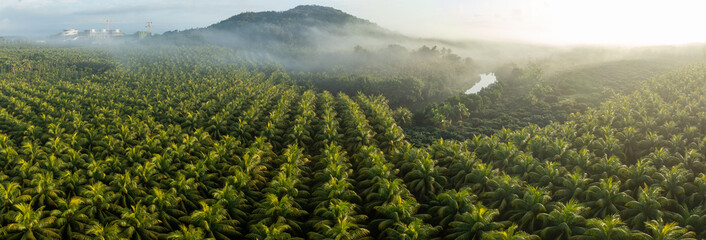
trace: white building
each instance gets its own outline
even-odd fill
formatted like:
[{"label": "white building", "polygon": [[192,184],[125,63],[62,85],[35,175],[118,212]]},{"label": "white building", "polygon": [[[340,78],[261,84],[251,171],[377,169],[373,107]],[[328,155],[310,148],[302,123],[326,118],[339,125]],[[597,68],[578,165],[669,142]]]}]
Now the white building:
[{"label": "white building", "polygon": [[121,31],[119,30],[121,29],[113,29],[115,30],[110,30],[110,34],[113,36],[121,36],[125,34]]},{"label": "white building", "polygon": [[75,36],[79,34],[79,31],[76,29],[67,29],[69,30],[65,30],[60,34],[63,36]]}]

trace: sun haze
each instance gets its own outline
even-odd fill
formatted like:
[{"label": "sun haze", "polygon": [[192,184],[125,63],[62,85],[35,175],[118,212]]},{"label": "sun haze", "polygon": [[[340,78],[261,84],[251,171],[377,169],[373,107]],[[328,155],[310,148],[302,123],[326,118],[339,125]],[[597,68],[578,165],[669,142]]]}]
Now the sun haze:
[{"label": "sun haze", "polygon": [[[699,24],[706,22],[706,14],[702,14],[706,6],[706,2],[689,0],[675,1],[650,1],[628,0],[615,1],[607,0],[588,1],[558,0],[534,1],[506,0],[502,1],[444,1],[440,4],[419,11],[420,16],[427,16],[429,21],[421,23],[425,30],[420,31],[419,25],[404,27],[402,22],[408,22],[412,20],[400,21],[399,29],[411,33],[423,34],[428,37],[441,36],[452,38],[485,38],[527,41],[557,44],[608,44],[631,45],[676,44],[706,41],[706,32],[700,30]],[[436,11],[443,14],[423,13],[426,11]]]},{"label": "sun haze", "polygon": [[386,1],[362,0],[355,1],[341,0],[303,0],[235,1],[213,0],[197,4],[185,0],[169,1],[157,0],[135,1],[107,1],[99,3],[86,0],[62,0],[58,1],[40,0],[0,0],[0,35],[42,35],[55,34],[63,29],[74,28],[101,28],[100,22],[90,21],[96,19],[114,19],[116,26],[128,32],[144,30],[143,22],[152,21],[156,32],[205,27],[215,22],[239,13],[249,11],[285,10],[301,4],[315,4],[333,7],[374,22],[384,27],[410,36],[428,38],[508,40],[555,44],[593,44],[638,45],[673,44],[706,42],[706,31],[702,31],[699,25],[706,22],[706,2],[693,0],[656,1],[622,0],[618,1],[608,0],[582,1],[572,0],[477,0],[473,1],[459,0],[428,1],[414,0],[390,0]]}]

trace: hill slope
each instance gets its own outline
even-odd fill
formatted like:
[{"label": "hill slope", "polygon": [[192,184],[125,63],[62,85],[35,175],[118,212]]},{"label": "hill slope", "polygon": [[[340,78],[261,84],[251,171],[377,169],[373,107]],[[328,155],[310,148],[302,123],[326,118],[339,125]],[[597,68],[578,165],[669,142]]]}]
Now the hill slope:
[{"label": "hill slope", "polygon": [[361,19],[334,8],[314,5],[302,5],[286,11],[278,12],[273,11],[259,12],[245,12],[204,28],[194,29],[176,33],[177,35],[190,36],[205,42],[233,48],[244,49],[251,51],[264,51],[275,55],[298,56],[313,50],[320,51],[332,48],[343,48],[352,49],[354,45],[348,44],[354,42],[369,42],[374,40],[379,41],[391,42],[388,38],[404,39],[406,37],[394,33],[366,20]]},{"label": "hill slope", "polygon": [[334,8],[308,5],[296,7],[287,11],[249,12],[239,14],[205,28],[169,33],[160,39],[175,42],[179,45],[198,45],[211,44],[248,52],[258,61],[275,63],[283,66],[297,83],[336,93],[341,92],[352,94],[359,92],[372,95],[381,94],[388,98],[393,106],[417,107],[424,106],[431,102],[444,99],[477,81],[477,64],[471,58],[464,58],[443,47],[430,47],[421,45],[421,41],[392,32],[366,20],[361,19]]}]

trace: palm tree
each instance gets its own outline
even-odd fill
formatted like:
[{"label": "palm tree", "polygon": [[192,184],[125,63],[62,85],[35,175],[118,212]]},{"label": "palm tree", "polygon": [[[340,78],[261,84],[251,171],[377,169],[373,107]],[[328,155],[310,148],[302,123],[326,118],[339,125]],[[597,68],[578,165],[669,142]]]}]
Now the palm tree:
[{"label": "palm tree", "polygon": [[629,195],[624,192],[620,191],[620,181],[612,178],[605,179],[601,179],[598,185],[591,186],[588,190],[588,198],[586,204],[590,209],[587,216],[602,218],[618,213],[624,209],[625,209],[625,204],[633,200]]},{"label": "palm tree", "polygon": [[621,215],[627,217],[631,228],[636,229],[643,229],[643,224],[648,221],[661,219],[664,215],[663,208],[668,206],[673,201],[661,195],[662,188],[657,187],[641,187],[638,193],[638,199],[629,202],[624,205],[628,208],[621,211]]},{"label": "palm tree", "polygon": [[189,225],[188,227],[184,225],[180,225],[180,229],[169,234],[168,234],[166,238],[170,240],[198,240],[205,239],[212,240],[215,238],[206,238],[204,237],[204,233],[202,229],[198,227],[194,227],[193,225]]},{"label": "palm tree", "polygon": [[[343,200],[351,202],[359,202],[361,199],[356,193],[350,179],[343,177],[341,179],[332,177],[328,180],[317,186],[313,189],[317,189],[312,193],[312,200],[311,205],[315,208],[320,207],[318,206],[326,207],[330,201],[330,200],[337,199]],[[332,167],[336,167],[335,165],[331,165]]]},{"label": "palm tree", "polygon": [[654,151],[645,157],[647,161],[650,161],[656,168],[660,168],[665,166],[669,167],[678,161],[670,152],[669,149],[664,148],[660,148],[659,150]]},{"label": "palm tree", "polygon": [[666,193],[665,197],[667,198],[676,200],[679,203],[683,202],[686,198],[686,188],[689,188],[692,184],[687,182],[689,178],[693,178],[693,174],[689,171],[681,167],[681,164],[672,167],[671,169],[666,168],[662,168],[657,175],[660,180],[660,186],[664,189]]},{"label": "palm tree", "polygon": [[432,159],[427,155],[421,158],[417,158],[408,163],[405,163],[402,168],[409,168],[411,170],[405,174],[404,179],[409,190],[422,202],[426,202],[444,188],[442,186],[446,184],[446,178],[440,175],[443,170],[436,166],[436,161]]},{"label": "palm tree", "polygon": [[513,224],[505,230],[495,230],[486,232],[482,235],[483,239],[502,240],[536,240],[541,239],[536,235],[531,235],[523,231],[516,231],[519,226]]},{"label": "palm tree", "polygon": [[25,203],[20,203],[14,206],[19,210],[11,215],[12,223],[6,225],[0,228],[0,233],[2,233],[3,239],[60,239],[61,237],[59,230],[53,227],[56,221],[56,217],[52,216],[48,216],[47,212],[43,212],[44,206],[41,207],[36,210],[32,209],[30,205]]},{"label": "palm tree", "polygon": [[352,203],[336,199],[332,199],[328,207],[319,207],[314,211],[314,215],[320,216],[320,219],[312,219],[313,227],[316,231],[308,234],[311,239],[338,239],[343,240],[366,239],[368,238],[369,231],[358,224],[362,223],[368,216],[357,214],[356,211],[357,205]]},{"label": "palm tree", "polygon": [[86,234],[92,238],[90,239],[103,240],[114,240],[125,239],[120,237],[119,238],[120,228],[115,224],[109,224],[105,226],[100,224],[96,224],[92,225],[87,229]]},{"label": "palm tree", "polygon": [[394,227],[386,229],[383,233],[387,237],[383,239],[417,240],[428,239],[439,229],[437,229],[428,224],[425,224],[422,220],[417,218],[408,224],[402,223],[400,222],[396,223]]},{"label": "palm tree", "polygon": [[393,199],[378,206],[373,207],[376,212],[375,216],[379,216],[379,217],[369,222],[369,228],[380,232],[379,238],[391,237],[389,235],[394,228],[399,223],[403,224],[401,226],[411,223],[420,217],[417,212],[420,206],[413,198],[404,198],[400,195],[396,195],[391,198]]},{"label": "palm tree", "polygon": [[[386,178],[384,180],[378,177],[374,179],[375,183],[364,191],[363,194],[367,194],[365,198],[366,205],[364,207],[368,213],[373,213],[375,208],[389,202],[395,201],[399,197],[408,198],[412,198],[410,193],[406,188],[402,180],[398,179],[390,180]],[[361,185],[365,182],[360,182]],[[368,193],[365,191],[371,191]]]},{"label": "palm tree", "polygon": [[[267,165],[262,160],[261,155],[253,153],[249,151],[237,160],[238,165],[230,168],[236,168],[241,171],[248,175],[250,180],[256,189],[260,189],[265,185],[266,181]],[[230,169],[231,173],[237,169]]]},{"label": "palm tree", "polygon": [[270,224],[258,223],[250,226],[252,232],[245,236],[250,239],[259,240],[290,240],[288,239],[297,240],[302,240],[302,238],[292,237],[290,233],[288,233],[291,229],[290,225],[286,224],[282,218],[280,221]]},{"label": "palm tree", "polygon": [[682,204],[677,207],[678,211],[678,214],[669,214],[668,218],[677,222],[681,226],[690,231],[696,233],[697,237],[702,239],[706,234],[706,210],[700,205],[690,210],[686,204]]},{"label": "palm tree", "polygon": [[113,191],[117,193],[118,199],[117,205],[118,204],[123,207],[131,206],[137,203],[137,199],[142,197],[147,194],[140,185],[138,176],[132,176],[131,172],[126,170],[123,174],[116,174],[113,180],[110,184]]},{"label": "palm tree", "polygon": [[580,201],[585,201],[589,193],[589,184],[590,180],[585,173],[579,172],[579,170],[574,171],[576,172],[570,174],[566,177],[561,177],[561,183],[557,190],[555,194],[559,197],[556,201],[564,202],[573,199]]},{"label": "palm tree", "polygon": [[176,226],[180,226],[180,222],[178,219],[187,214],[178,207],[181,199],[177,197],[175,189],[164,190],[154,187],[150,194],[143,199],[150,212],[155,212],[158,214],[158,218],[161,222],[169,230],[177,230]]},{"label": "palm tree", "polygon": [[111,220],[117,219],[119,215],[120,207],[114,203],[118,198],[114,192],[110,191],[109,187],[101,182],[100,181],[89,185],[82,191],[81,196],[85,198],[86,206],[86,211],[85,213],[93,219],[96,219],[101,222],[107,222]]},{"label": "palm tree", "polygon": [[605,179],[614,176],[618,175],[619,172],[624,171],[627,167],[620,162],[619,158],[613,156],[607,157],[599,158],[600,160],[593,164],[590,169],[589,173],[591,173],[591,178],[596,179]]},{"label": "palm tree", "polygon": [[238,220],[228,219],[227,215],[228,213],[219,202],[211,207],[210,205],[203,201],[199,203],[203,209],[193,212],[188,218],[184,218],[185,221],[203,229],[206,233],[206,237],[218,239],[229,239],[234,238],[240,235],[236,228],[239,223]]},{"label": "palm tree", "polygon": [[647,229],[651,230],[651,234],[641,233],[637,234],[637,238],[641,239],[650,240],[675,240],[679,239],[684,240],[695,240],[695,234],[692,232],[679,226],[678,226],[676,222],[666,223],[666,225],[663,221],[651,220],[644,223]]},{"label": "palm tree", "polygon": [[250,223],[251,227],[261,222],[265,226],[269,226],[273,224],[286,224],[288,229],[295,232],[301,232],[300,222],[296,219],[307,214],[291,196],[287,195],[280,197],[271,193],[267,193],[262,201],[256,204],[256,208],[253,212]]},{"label": "palm tree", "polygon": [[623,142],[623,154],[626,160],[625,164],[633,164],[642,153],[641,149],[638,146],[639,141],[642,137],[635,128],[629,127],[619,132],[615,135]]},{"label": "palm tree", "polygon": [[178,172],[174,178],[170,179],[169,185],[171,189],[174,189],[178,198],[181,200],[179,202],[181,211],[192,211],[198,208],[197,205],[203,198],[199,193],[194,186],[196,185],[195,179],[191,178],[187,178],[185,175],[180,172]]},{"label": "palm tree", "polygon": [[605,239],[606,240],[629,239],[632,235],[630,231],[620,219],[620,215],[614,214],[601,219],[595,219],[597,218],[588,219],[587,223],[588,229],[584,232],[584,236],[577,237],[580,239],[597,240]]},{"label": "palm tree", "polygon": [[539,166],[539,162],[529,153],[520,153],[513,159],[511,167],[509,167],[508,172],[513,175],[518,175],[520,179],[525,180],[525,181],[529,179],[529,174],[535,171],[535,169]]},{"label": "palm tree", "polygon": [[478,203],[472,207],[470,211],[465,212],[456,216],[455,220],[449,224],[448,235],[444,238],[455,240],[470,240],[481,239],[484,233],[493,231],[503,227],[507,224],[503,223],[493,222],[494,218],[499,215],[498,210],[485,208],[482,204]]},{"label": "palm tree", "polygon": [[62,199],[59,203],[59,209],[51,213],[57,218],[56,223],[59,227],[60,233],[63,239],[72,239],[84,236],[86,228],[91,225],[91,218],[83,212],[88,209],[83,207],[86,203],[82,197],[73,197],[67,201]]},{"label": "palm tree", "polygon": [[489,183],[490,187],[489,191],[481,193],[480,196],[483,201],[487,203],[490,208],[498,209],[501,212],[505,212],[506,209],[511,206],[511,202],[515,200],[521,198],[519,197],[522,193],[523,185],[524,182],[517,177],[512,176],[505,174],[501,176],[497,176],[493,177]]},{"label": "palm tree", "polygon": [[539,186],[543,186],[548,187],[549,190],[553,190],[555,186],[559,185],[562,178],[561,177],[566,173],[566,169],[558,162],[545,161],[543,165],[540,165],[528,174],[528,183]]},{"label": "palm tree", "polygon": [[428,211],[432,216],[433,223],[446,229],[449,223],[453,221],[457,215],[471,211],[477,198],[468,187],[459,191],[453,190],[448,190],[436,196],[436,199],[432,200],[429,205],[431,206]]},{"label": "palm tree", "polygon": [[508,212],[510,220],[515,223],[519,223],[519,227],[528,231],[533,232],[537,229],[538,225],[536,220],[540,214],[549,212],[551,206],[550,202],[551,198],[545,189],[529,186],[525,191],[521,199],[516,199],[511,202],[512,208]]},{"label": "palm tree", "polygon": [[620,172],[621,177],[626,180],[624,184],[623,184],[622,188],[626,190],[635,191],[640,187],[645,185],[649,186],[656,182],[655,175],[654,173],[657,171],[654,167],[651,161],[646,158],[640,158],[636,163],[632,165],[627,169]]},{"label": "palm tree", "polygon": [[22,195],[21,187],[18,183],[12,182],[4,182],[0,184],[0,225],[5,225],[11,219],[8,219],[10,211],[17,210],[13,207],[17,204],[31,201],[31,195]]},{"label": "palm tree", "polygon": [[79,195],[82,190],[82,186],[87,182],[87,178],[82,173],[82,171],[78,171],[74,172],[67,170],[62,174],[59,180],[59,184],[64,191],[67,199],[69,199],[75,196]]},{"label": "palm tree", "polygon": [[158,214],[148,212],[145,206],[140,203],[131,207],[130,210],[125,211],[119,220],[115,221],[121,229],[120,236],[130,239],[158,239],[159,234],[166,231],[165,227],[160,226],[160,220],[158,220]]},{"label": "palm tree", "polygon": [[57,188],[52,172],[46,172],[43,174],[35,174],[31,182],[33,187],[25,190],[24,194],[33,196],[30,204],[33,206],[47,206],[53,209],[58,208],[58,201],[62,198],[64,194],[61,190]]},{"label": "palm tree", "polygon": [[250,203],[243,192],[238,190],[227,182],[224,187],[213,192],[213,197],[220,205],[224,207],[228,214],[229,218],[237,221],[240,223],[246,223],[247,212],[251,207]]},{"label": "palm tree", "polygon": [[541,219],[546,227],[539,231],[543,239],[566,239],[583,234],[585,230],[586,222],[585,218],[581,214],[587,209],[575,200],[571,200],[566,203],[558,203],[555,209],[548,213],[540,213],[537,218]]},{"label": "palm tree", "polygon": [[[472,162],[457,162],[457,164],[451,166],[448,172],[456,172],[456,174],[450,177],[450,182],[455,183],[455,188],[460,188],[464,186],[470,186],[473,191],[478,194],[489,190],[489,183],[494,175],[498,174],[498,170],[493,168],[492,164],[478,163],[474,163],[469,166]],[[458,166],[462,164],[464,166]]]}]

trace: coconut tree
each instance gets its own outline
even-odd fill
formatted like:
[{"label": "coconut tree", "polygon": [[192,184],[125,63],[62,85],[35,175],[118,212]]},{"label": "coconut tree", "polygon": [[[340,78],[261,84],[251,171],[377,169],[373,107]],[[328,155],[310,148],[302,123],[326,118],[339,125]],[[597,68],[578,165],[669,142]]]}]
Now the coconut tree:
[{"label": "coconut tree", "polygon": [[120,219],[116,220],[117,225],[121,228],[120,236],[130,239],[157,239],[160,234],[167,231],[164,227],[160,225],[160,221],[157,213],[151,213],[147,211],[147,207],[139,203],[136,205],[132,206],[122,214]]},{"label": "coconut tree", "polygon": [[119,236],[120,228],[116,224],[112,224],[103,225],[96,223],[87,228],[86,233],[91,239],[102,240],[115,240],[124,239]]},{"label": "coconut tree", "polygon": [[616,214],[625,209],[625,204],[633,200],[628,194],[620,190],[620,181],[612,178],[605,179],[601,179],[598,185],[591,186],[588,190],[588,198],[586,204],[590,209],[587,216],[592,217],[604,218],[613,214]]},{"label": "coconut tree", "polygon": [[138,176],[133,176],[130,171],[125,170],[124,174],[116,174],[113,180],[110,184],[111,190],[117,193],[118,198],[116,204],[117,204],[123,207],[128,207],[133,205],[137,203],[138,199],[146,195],[146,193],[139,183],[140,181]]},{"label": "coconut tree", "polygon": [[550,202],[551,198],[545,189],[529,186],[525,191],[522,198],[513,200],[511,203],[512,207],[508,212],[509,218],[512,222],[517,223],[519,227],[528,231],[533,232],[539,228],[539,222],[537,220],[540,214],[549,212],[552,206]]},{"label": "coconut tree", "polygon": [[271,224],[258,223],[256,224],[250,225],[250,233],[246,237],[250,239],[259,240],[287,240],[291,239],[296,240],[300,240],[303,238],[294,237],[289,233],[291,228],[288,224],[282,220]]},{"label": "coconut tree", "polygon": [[674,214],[669,214],[669,219],[677,222],[681,226],[690,231],[694,232],[698,238],[704,238],[706,235],[706,210],[704,210],[703,206],[698,206],[691,209],[685,204],[682,204],[677,207],[678,211]]},{"label": "coconut tree", "polygon": [[649,186],[657,182],[655,172],[657,172],[651,161],[646,158],[641,158],[634,164],[630,166],[626,169],[620,172],[621,178],[626,180],[621,188],[632,191],[636,191],[640,187],[645,185]]},{"label": "coconut tree", "polygon": [[502,240],[540,240],[539,236],[529,234],[523,231],[517,231],[518,225],[513,224],[506,229],[502,230],[495,230],[483,233],[483,239]]},{"label": "coconut tree", "polygon": [[151,191],[149,195],[144,198],[144,201],[150,212],[154,212],[158,214],[158,218],[163,225],[169,230],[177,230],[177,228],[180,224],[179,218],[186,215],[186,213],[178,207],[181,199],[177,197],[175,189],[163,190],[155,187]]},{"label": "coconut tree", "polygon": [[665,191],[665,197],[669,199],[674,199],[679,203],[683,202],[686,198],[686,189],[691,187],[692,183],[687,183],[688,179],[693,178],[693,174],[689,171],[681,167],[681,165],[677,165],[670,168],[662,168],[657,174],[658,178],[660,181],[660,185]]},{"label": "coconut tree", "polygon": [[604,239],[608,240],[629,239],[633,235],[631,232],[620,219],[620,215],[614,214],[601,219],[594,218],[588,219],[587,224],[588,227],[583,236],[579,236],[578,239],[597,240]]},{"label": "coconut tree", "polygon": [[587,197],[589,193],[589,186],[590,180],[585,173],[580,172],[577,170],[565,177],[562,177],[560,186],[557,187],[558,189],[555,194],[557,197],[557,201],[564,202],[574,199],[578,201],[584,201]]},{"label": "coconut tree", "polygon": [[538,215],[538,218],[542,220],[545,227],[542,230],[538,231],[543,239],[568,239],[574,236],[579,236],[585,232],[586,220],[581,214],[587,209],[575,200],[569,200],[566,204],[559,202],[551,212],[547,213],[542,213]]},{"label": "coconut tree", "polygon": [[386,239],[417,240],[428,239],[439,230],[428,224],[425,224],[422,219],[418,219],[418,218],[407,224],[399,222],[395,224],[393,228],[389,228],[384,231],[386,238],[383,239]]},{"label": "coconut tree", "polygon": [[213,192],[213,197],[217,202],[219,204],[224,207],[228,214],[228,218],[238,221],[240,223],[246,223],[247,215],[247,211],[250,210],[251,206],[248,200],[243,192],[238,190],[227,182],[224,187]]},{"label": "coconut tree", "polygon": [[457,215],[470,211],[472,209],[477,198],[468,187],[459,191],[453,190],[448,190],[436,196],[436,198],[430,202],[429,206],[431,206],[428,211],[432,217],[432,222],[439,226],[446,230],[447,225],[454,220]]},{"label": "coconut tree", "polygon": [[9,221],[10,221],[9,217],[11,212],[15,209],[16,204],[27,202],[31,201],[31,195],[22,195],[21,187],[18,183],[12,182],[2,182],[0,185],[0,225],[5,225]]},{"label": "coconut tree", "polygon": [[67,200],[59,200],[59,209],[52,212],[52,213],[56,218],[56,224],[59,228],[62,239],[74,239],[84,237],[87,227],[91,225],[91,218],[83,212],[88,209],[83,206],[87,203],[82,197],[74,197]]},{"label": "coconut tree", "polygon": [[183,218],[184,222],[189,222],[195,226],[204,229],[206,237],[218,239],[229,239],[237,237],[240,235],[236,227],[240,223],[236,220],[228,218],[228,213],[219,202],[212,206],[203,201],[199,203],[203,209],[194,212],[187,218]]},{"label": "coconut tree", "polygon": [[314,211],[314,215],[318,216],[322,219],[311,219],[316,222],[313,224],[313,228],[317,231],[308,233],[310,239],[338,239],[343,240],[364,239],[368,239],[369,231],[360,225],[367,217],[356,212],[357,205],[349,202],[337,199],[333,199],[327,207],[319,207]]},{"label": "coconut tree", "polygon": [[488,203],[488,207],[497,209],[501,212],[503,212],[511,206],[512,201],[519,199],[523,192],[523,182],[517,177],[515,177],[505,174],[501,176],[494,176],[489,183],[490,187],[490,190],[480,194],[481,199],[486,203]]},{"label": "coconut tree", "polygon": [[414,194],[416,198],[423,202],[426,202],[444,188],[442,186],[446,184],[446,178],[440,175],[443,170],[436,166],[436,161],[432,159],[428,155],[421,158],[415,158],[410,162],[403,164],[403,168],[412,169],[404,175],[404,179],[408,189]]},{"label": "coconut tree", "polygon": [[114,192],[110,191],[110,187],[99,181],[85,187],[81,194],[86,204],[85,206],[86,210],[85,212],[88,216],[101,222],[107,222],[119,218],[121,207],[114,203],[118,198]]},{"label": "coconut tree", "polygon": [[61,237],[59,230],[54,227],[56,221],[56,217],[49,215],[48,212],[43,211],[44,207],[40,207],[36,210],[32,209],[31,205],[24,203],[20,203],[14,206],[18,210],[9,217],[12,219],[11,223],[3,226],[0,230],[3,239],[20,239],[24,240],[35,239],[60,239]]},{"label": "coconut tree", "polygon": [[484,233],[500,229],[506,225],[505,223],[497,222],[493,221],[495,217],[499,215],[499,212],[495,209],[489,209],[478,203],[472,206],[470,211],[465,212],[456,216],[455,220],[449,224],[448,235],[445,236],[445,239],[461,240],[470,239],[468,240],[482,239]]},{"label": "coconut tree", "polygon": [[626,217],[630,225],[629,226],[634,229],[643,229],[645,222],[652,220],[660,220],[664,215],[663,207],[666,207],[674,201],[669,199],[661,195],[662,189],[656,186],[652,187],[644,186],[646,187],[641,187],[638,193],[638,199],[625,203],[626,209],[621,211],[621,215]]},{"label": "coconut tree", "polygon": [[678,240],[676,239],[685,240],[695,240],[695,234],[692,232],[679,226],[678,226],[676,222],[664,223],[663,221],[651,220],[644,223],[647,229],[650,230],[650,234],[642,233],[637,234],[637,238],[641,239],[650,240]]},{"label": "coconut tree", "polygon": [[206,238],[202,229],[198,227],[194,227],[193,225],[189,225],[188,227],[184,225],[181,225],[179,230],[172,232],[167,235],[166,239],[171,240],[198,240],[205,239],[212,240],[215,238]]},{"label": "coconut tree", "polygon": [[256,204],[256,208],[251,216],[251,220],[250,222],[251,228],[257,224],[260,223],[265,226],[269,226],[273,224],[285,224],[287,225],[286,229],[289,229],[294,232],[300,232],[302,228],[298,218],[307,214],[291,196],[287,195],[280,197],[271,193],[267,193],[262,201]]},{"label": "coconut tree", "polygon": [[58,188],[52,172],[46,172],[43,174],[35,174],[33,179],[31,181],[33,187],[24,190],[23,194],[33,196],[30,204],[35,207],[46,206],[53,209],[57,208],[59,200],[63,197],[64,193]]}]

